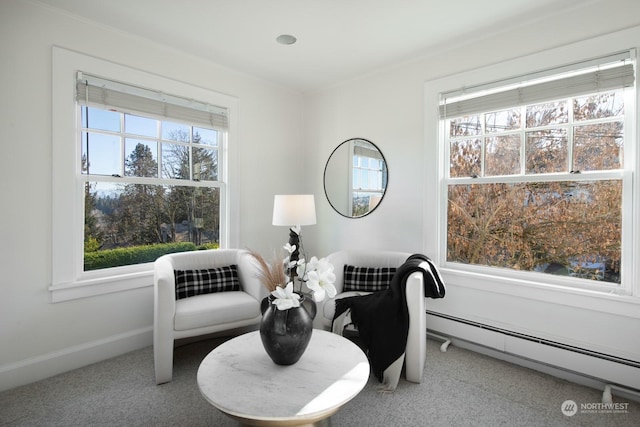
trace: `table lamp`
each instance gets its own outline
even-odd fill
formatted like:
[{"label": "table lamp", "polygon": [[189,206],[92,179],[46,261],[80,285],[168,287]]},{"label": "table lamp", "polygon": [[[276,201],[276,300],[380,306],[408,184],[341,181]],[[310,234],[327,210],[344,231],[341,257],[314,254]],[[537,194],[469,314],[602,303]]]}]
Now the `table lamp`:
[{"label": "table lamp", "polygon": [[300,227],[304,225],[316,225],[315,202],[314,195],[304,195],[275,195],[274,200],[273,217],[272,224],[278,226],[290,226],[289,241],[289,245],[295,245],[296,249],[290,256],[290,261],[298,261],[300,252],[304,253],[302,249],[301,232]]}]

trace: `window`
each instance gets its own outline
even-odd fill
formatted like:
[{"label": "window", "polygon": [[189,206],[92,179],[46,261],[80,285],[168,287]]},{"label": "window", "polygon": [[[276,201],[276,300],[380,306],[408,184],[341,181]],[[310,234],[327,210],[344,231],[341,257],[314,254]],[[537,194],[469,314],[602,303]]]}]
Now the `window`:
[{"label": "window", "polygon": [[59,48],[53,48],[53,175],[52,302],[60,301],[153,285],[153,260],[165,253],[205,248],[228,247],[238,243],[231,237],[231,217],[237,213],[237,206],[231,203],[229,184],[233,176],[229,167],[236,153],[232,139],[236,99],[208,90]]},{"label": "window", "polygon": [[634,146],[635,105],[634,70],[630,51],[587,64],[573,65],[566,71],[557,71],[465,90],[441,94],[440,116],[446,167],[443,176],[447,199],[442,216],[446,222],[443,249],[448,267],[464,269],[499,269],[492,274],[510,274],[515,271],[544,274],[564,277],[563,284],[625,292],[625,280],[631,268],[631,236],[632,175],[636,162],[630,155],[637,152]]},{"label": "window", "polygon": [[160,100],[156,93],[84,74],[79,72],[76,95],[79,117],[78,136],[81,146],[78,178],[82,181],[84,189],[84,271],[151,262],[164,253],[219,247],[220,225],[220,191],[225,184],[218,179],[219,154],[226,135],[226,111],[222,108],[196,104],[188,107],[180,106],[179,101],[168,102],[165,94]]},{"label": "window", "polygon": [[370,142],[363,140],[355,140],[353,144],[352,171],[352,216],[356,217],[364,215],[373,210],[381,200],[387,184],[387,176],[386,163],[380,151]]}]

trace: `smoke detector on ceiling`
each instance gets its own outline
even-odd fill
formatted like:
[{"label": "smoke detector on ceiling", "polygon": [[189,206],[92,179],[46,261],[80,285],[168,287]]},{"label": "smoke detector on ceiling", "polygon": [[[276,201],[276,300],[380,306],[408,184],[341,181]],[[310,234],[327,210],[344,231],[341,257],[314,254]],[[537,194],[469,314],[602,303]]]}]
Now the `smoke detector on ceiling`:
[{"label": "smoke detector on ceiling", "polygon": [[287,34],[281,34],[283,35],[279,35],[276,39],[277,42],[284,45],[290,45],[296,43],[297,39],[295,36]]}]

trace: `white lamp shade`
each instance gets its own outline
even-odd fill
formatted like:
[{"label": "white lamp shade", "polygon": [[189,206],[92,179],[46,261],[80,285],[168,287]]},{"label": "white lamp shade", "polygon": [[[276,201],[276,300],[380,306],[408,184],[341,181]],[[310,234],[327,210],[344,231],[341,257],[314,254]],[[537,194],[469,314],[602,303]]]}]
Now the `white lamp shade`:
[{"label": "white lamp shade", "polygon": [[273,218],[273,225],[282,226],[311,225],[316,224],[315,202],[314,195],[275,195],[274,199]]}]

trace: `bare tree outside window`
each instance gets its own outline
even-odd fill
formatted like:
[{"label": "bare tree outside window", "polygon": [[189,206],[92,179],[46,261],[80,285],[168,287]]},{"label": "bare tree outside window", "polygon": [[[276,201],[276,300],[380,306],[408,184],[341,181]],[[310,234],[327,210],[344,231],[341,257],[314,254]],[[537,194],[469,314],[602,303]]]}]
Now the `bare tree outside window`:
[{"label": "bare tree outside window", "polygon": [[614,171],[623,168],[624,130],[624,104],[621,90],[617,90],[468,116],[448,119],[449,172],[447,218],[447,261],[466,264],[561,275],[617,284],[621,283],[621,261],[623,180],[594,174],[585,177],[587,172]]}]

